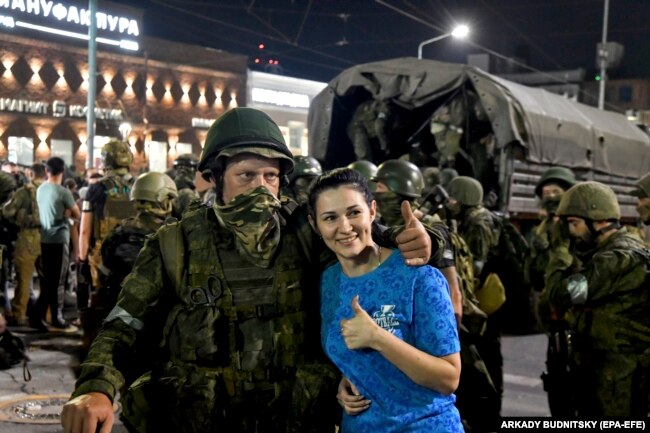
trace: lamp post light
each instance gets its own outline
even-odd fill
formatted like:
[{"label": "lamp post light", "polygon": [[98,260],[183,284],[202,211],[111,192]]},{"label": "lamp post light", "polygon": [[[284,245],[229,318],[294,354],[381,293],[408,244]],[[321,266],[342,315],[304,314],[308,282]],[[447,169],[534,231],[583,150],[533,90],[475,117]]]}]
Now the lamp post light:
[{"label": "lamp post light", "polygon": [[464,25],[460,25],[455,27],[452,31],[424,41],[419,44],[418,49],[418,59],[422,59],[422,50],[424,46],[441,40],[451,36],[457,39],[461,39],[465,38],[469,34],[469,30],[468,26]]}]

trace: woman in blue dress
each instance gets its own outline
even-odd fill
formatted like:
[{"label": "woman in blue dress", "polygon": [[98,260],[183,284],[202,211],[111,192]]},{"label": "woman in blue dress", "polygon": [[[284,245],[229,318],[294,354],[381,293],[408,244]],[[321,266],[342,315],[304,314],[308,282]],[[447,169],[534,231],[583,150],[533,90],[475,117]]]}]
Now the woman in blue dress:
[{"label": "woman in blue dress", "polygon": [[[399,254],[375,244],[371,236],[372,224],[376,216],[376,206],[365,179],[355,170],[344,168],[325,173],[312,184],[309,203],[311,225],[338,258],[338,263],[328,268],[321,277],[321,339],[324,350],[344,375],[337,398],[344,410],[341,433],[375,432],[380,433],[405,432],[463,432],[453,393],[458,384],[460,373],[460,345],[448,286],[440,271],[429,266],[408,267]],[[411,218],[410,207],[403,206],[405,217]]]}]

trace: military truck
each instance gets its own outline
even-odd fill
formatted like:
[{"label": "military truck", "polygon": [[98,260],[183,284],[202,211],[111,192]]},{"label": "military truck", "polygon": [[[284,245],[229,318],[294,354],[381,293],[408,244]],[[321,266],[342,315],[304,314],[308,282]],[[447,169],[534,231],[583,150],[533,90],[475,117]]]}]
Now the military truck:
[{"label": "military truck", "polygon": [[375,164],[390,158],[406,157],[420,166],[454,167],[461,175],[470,175],[480,180],[487,194],[492,192],[496,199],[492,209],[506,213],[514,220],[524,224],[537,218],[538,206],[533,190],[542,172],[554,164],[571,168],[580,180],[596,180],[610,185],[619,197],[623,220],[636,220],[635,198],[627,195],[635,180],[650,171],[650,136],[616,112],[599,110],[538,88],[532,88],[502,79],[471,66],[410,58],[399,58],[351,67],[337,76],[312,101],[309,112],[309,153],[320,161],[325,169],[346,165],[357,159],[371,159]]}]

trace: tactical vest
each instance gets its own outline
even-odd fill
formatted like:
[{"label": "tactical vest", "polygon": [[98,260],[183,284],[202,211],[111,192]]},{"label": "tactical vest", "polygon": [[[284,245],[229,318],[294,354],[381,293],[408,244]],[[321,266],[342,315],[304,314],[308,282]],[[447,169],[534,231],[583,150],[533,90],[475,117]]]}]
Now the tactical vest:
[{"label": "tactical vest", "polygon": [[105,193],[106,197],[101,220],[96,213],[94,220],[94,236],[95,240],[100,242],[105,238],[112,228],[124,219],[135,216],[136,210],[129,197],[131,186],[122,182],[121,178],[114,176],[110,176],[103,179],[102,183],[105,189]]},{"label": "tactical vest", "polygon": [[[205,374],[220,376],[231,399],[235,399],[250,389],[267,389],[293,376],[296,367],[305,361],[306,332],[318,332],[318,299],[318,287],[314,275],[306,275],[312,266],[299,239],[297,224],[282,208],[287,220],[275,259],[268,269],[259,268],[242,259],[236,251],[232,233],[218,225],[213,209],[204,207],[186,214],[180,223],[162,230],[160,236],[163,259],[170,254],[170,244],[164,241],[164,230],[170,230],[182,235],[175,251],[182,249],[183,263],[170,273],[170,263],[164,261],[170,280],[175,281],[174,272],[182,272],[175,289],[175,302],[165,324],[161,346],[167,350],[172,365],[206,367]],[[308,308],[314,308],[314,313],[308,313]]]}]

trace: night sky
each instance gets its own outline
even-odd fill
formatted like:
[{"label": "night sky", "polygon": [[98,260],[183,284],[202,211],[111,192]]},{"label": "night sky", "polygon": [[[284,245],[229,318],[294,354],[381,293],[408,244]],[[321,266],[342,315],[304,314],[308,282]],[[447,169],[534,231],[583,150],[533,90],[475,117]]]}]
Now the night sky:
[{"label": "night sky", "polygon": [[[463,42],[448,38],[424,48],[424,57],[444,61],[465,63],[468,54],[490,51],[521,60],[536,69],[550,71],[582,67],[588,70],[587,79],[592,79],[596,70],[596,45],[602,39],[604,0],[194,0],[115,0],[115,2],[144,9],[144,33],[152,36],[221,49],[250,56],[250,68],[326,82],[343,70],[355,64],[406,56],[417,56],[417,45],[422,41],[450,31],[456,23],[464,23],[471,27],[470,41]],[[625,54],[621,65],[610,73],[610,78],[650,78],[650,0],[610,0],[608,39],[625,45]]]}]

